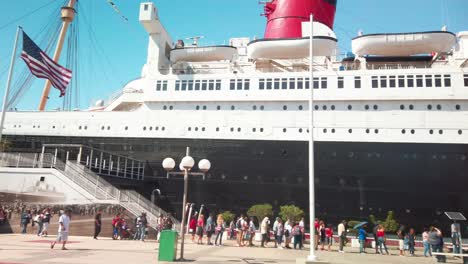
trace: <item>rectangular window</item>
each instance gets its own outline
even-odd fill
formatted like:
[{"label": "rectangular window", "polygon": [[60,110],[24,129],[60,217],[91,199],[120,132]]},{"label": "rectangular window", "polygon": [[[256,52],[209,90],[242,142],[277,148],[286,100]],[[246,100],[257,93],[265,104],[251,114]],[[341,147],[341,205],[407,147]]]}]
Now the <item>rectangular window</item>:
[{"label": "rectangular window", "polygon": [[245,79],[244,82],[244,90],[249,90],[250,88],[250,79]]},{"label": "rectangular window", "polygon": [[180,80],[176,80],[175,86],[175,90],[178,91],[180,90]]},{"label": "rectangular window", "polygon": [[405,76],[398,76],[398,87],[403,88],[405,87]]},{"label": "rectangular window", "polygon": [[274,89],[280,89],[280,79],[274,79]]},{"label": "rectangular window", "polygon": [[387,86],[387,77],[385,76],[380,76],[380,87],[382,88],[386,88]]},{"label": "rectangular window", "polygon": [[290,78],[289,81],[289,89],[295,89],[296,83],[295,82],[295,78]]},{"label": "rectangular window", "polygon": [[265,88],[265,79],[260,79],[259,82],[259,89],[262,90]]},{"label": "rectangular window", "polygon": [[323,89],[327,89],[328,80],[327,77],[322,77],[321,80],[321,88]]},{"label": "rectangular window", "polygon": [[182,85],[181,89],[182,91],[186,91],[187,89],[187,81],[186,80],[182,80]]},{"label": "rectangular window", "polygon": [[419,87],[423,87],[423,76],[421,75],[416,75],[416,86]]},{"label": "rectangular window", "polygon": [[267,79],[267,83],[266,88],[269,90],[271,90],[273,85],[272,81],[273,83],[273,80],[271,79]]},{"label": "rectangular window", "polygon": [[354,82],[355,82],[355,87],[356,89],[360,89],[361,87],[361,77],[357,77],[356,75]]},{"label": "rectangular window", "polygon": [[378,88],[378,77],[376,76],[372,76],[372,88]]},{"label": "rectangular window", "polygon": [[282,85],[281,83],[282,86],[281,89],[288,89],[288,82],[286,78],[283,78],[281,81]]},{"label": "rectangular window", "polygon": [[243,88],[243,79],[237,79],[236,82],[236,89],[238,90],[242,90]]},{"label": "rectangular window", "polygon": [[214,80],[209,80],[209,84],[208,89],[210,90],[214,90]]},{"label": "rectangular window", "polygon": [[304,87],[303,82],[303,78],[298,78],[297,81],[297,89],[303,89],[303,85]]},{"label": "rectangular window", "polygon": [[230,82],[230,90],[235,90],[236,86],[236,80],[235,79],[231,79]]},{"label": "rectangular window", "polygon": [[202,90],[207,90],[207,86],[208,82],[207,80],[202,80]]},{"label": "rectangular window", "polygon": [[339,89],[345,88],[344,87],[344,77],[338,77],[338,83],[337,85]]},{"label": "rectangular window", "polygon": [[221,90],[221,80],[216,80],[216,85],[215,89],[217,90]]},{"label": "rectangular window", "polygon": [[442,87],[442,76],[440,75],[435,75],[435,87]]},{"label": "rectangular window", "polygon": [[156,87],[156,91],[160,91],[161,89],[161,81],[157,81]]},{"label": "rectangular window", "polygon": [[319,89],[319,78],[313,78],[313,89]]},{"label": "rectangular window", "polygon": [[408,75],[407,78],[407,86],[411,88],[415,87],[414,86],[414,75]]},{"label": "rectangular window", "polygon": [[432,87],[432,83],[433,83],[432,79],[432,75],[426,75],[425,78],[426,87]]},{"label": "rectangular window", "polygon": [[144,11],[148,11],[148,4],[145,4],[144,7]]},{"label": "rectangular window", "polygon": [[451,87],[451,75],[444,75],[444,86],[447,87]]},{"label": "rectangular window", "polygon": [[468,74],[464,74],[464,86],[467,87],[468,87]]},{"label": "rectangular window", "polygon": [[193,90],[193,80],[189,80],[188,83],[188,90],[191,91]]},{"label": "rectangular window", "polygon": [[389,87],[391,88],[395,88],[396,86],[396,76],[389,76]]},{"label": "rectangular window", "polygon": [[163,91],[167,91],[168,83],[167,79],[166,81],[163,81],[163,85],[162,89]]},{"label": "rectangular window", "polygon": [[195,88],[194,86],[195,89],[193,90],[198,90],[196,91],[200,90],[201,82],[200,80],[196,80],[195,83]]},{"label": "rectangular window", "polygon": [[305,81],[305,89],[310,89],[310,78],[306,78]]}]

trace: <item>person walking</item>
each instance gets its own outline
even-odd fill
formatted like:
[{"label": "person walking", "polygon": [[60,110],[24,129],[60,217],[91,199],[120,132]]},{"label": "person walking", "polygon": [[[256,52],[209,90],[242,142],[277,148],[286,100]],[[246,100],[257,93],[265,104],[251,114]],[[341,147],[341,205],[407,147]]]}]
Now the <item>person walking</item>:
[{"label": "person walking", "polygon": [[215,230],[215,223],[213,219],[213,215],[211,214],[210,214],[207,220],[205,230],[206,228],[207,241],[207,245],[213,245],[211,241],[211,238]]},{"label": "person walking", "polygon": [[344,253],[344,245],[346,241],[346,225],[347,223],[344,219],[338,226],[338,231],[337,233],[339,237],[339,251],[340,253]]},{"label": "person walking", "polygon": [[389,255],[389,252],[386,245],[386,236],[384,227],[382,225],[378,225],[377,228],[376,233],[377,241],[376,248],[380,248],[380,254],[384,255],[383,254],[383,249],[385,249],[386,254]]},{"label": "person walking", "polygon": [[[215,241],[215,246],[222,246],[222,239],[225,228],[225,223],[222,214],[219,214],[217,218],[215,232],[216,236]],[[219,240],[219,245],[218,242],[218,238]]]},{"label": "person walking", "polygon": [[99,235],[101,231],[102,219],[102,211],[100,208],[97,212],[97,214],[95,216],[95,230],[93,238],[97,240]]},{"label": "person walking", "polygon": [[406,235],[405,226],[403,225],[398,229],[397,233],[399,244],[399,251],[400,256],[404,256],[405,246],[405,239]]},{"label": "person walking", "polygon": [[197,235],[198,237],[197,244],[203,244],[202,240],[204,231],[204,216],[205,215],[201,214],[198,219],[197,222]]},{"label": "person walking", "polygon": [[43,216],[42,212],[38,211],[34,219],[34,221],[37,225],[38,229],[37,227],[37,236],[41,236],[43,229],[43,220],[44,216]]},{"label": "person walking", "polygon": [[415,252],[415,246],[416,236],[415,231],[412,227],[409,231],[408,236],[408,248],[410,255],[410,256],[414,256]]},{"label": "person walking", "polygon": [[51,243],[51,249],[53,249],[57,242],[62,242],[62,250],[67,250],[67,248],[65,247],[68,240],[70,223],[71,219],[71,211],[70,209],[66,209],[64,213],[59,217],[59,224],[57,237],[55,241]]},{"label": "person walking", "polygon": [[427,257],[428,255],[432,257],[431,249],[430,248],[429,237],[429,233],[427,228],[424,228],[422,235],[423,244],[424,248],[424,257]]},{"label": "person walking", "polygon": [[279,249],[283,249],[282,245],[283,241],[284,231],[284,227],[282,219],[278,217],[277,220],[277,224],[275,233],[275,237],[277,245],[277,246]]},{"label": "person walking", "polygon": [[365,254],[365,246],[367,234],[366,230],[365,232],[366,225],[364,225],[360,227],[358,231],[358,237],[360,245],[360,252],[361,254]]},{"label": "person walking", "polygon": [[267,236],[269,235],[268,232],[269,219],[270,218],[266,217],[262,220],[260,227],[260,232],[262,236],[261,245],[261,247],[265,247],[265,243],[267,243]]}]

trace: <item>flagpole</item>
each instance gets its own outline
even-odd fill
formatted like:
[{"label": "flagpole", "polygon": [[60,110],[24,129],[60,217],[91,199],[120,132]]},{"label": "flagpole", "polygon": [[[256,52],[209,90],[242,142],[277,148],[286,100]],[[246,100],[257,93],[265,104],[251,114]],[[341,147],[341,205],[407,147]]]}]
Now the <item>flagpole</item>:
[{"label": "flagpole", "polygon": [[1,144],[3,133],[3,127],[5,119],[5,116],[8,104],[8,100],[13,72],[15,62],[16,58],[17,45],[19,37],[19,34],[22,29],[23,28],[19,27],[17,29],[16,36],[13,49],[13,53],[12,53],[10,66],[6,85],[3,103],[0,124],[0,142]]}]

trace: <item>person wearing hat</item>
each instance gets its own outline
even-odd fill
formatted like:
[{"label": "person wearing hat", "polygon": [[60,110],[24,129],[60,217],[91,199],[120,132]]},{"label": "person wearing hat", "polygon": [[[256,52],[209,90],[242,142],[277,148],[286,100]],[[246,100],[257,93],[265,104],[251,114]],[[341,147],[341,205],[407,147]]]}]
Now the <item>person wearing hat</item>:
[{"label": "person wearing hat", "polygon": [[63,215],[62,213],[59,219],[59,225],[57,237],[55,241],[51,243],[51,248],[52,250],[57,242],[62,242],[62,250],[68,250],[65,246],[67,241],[68,241],[69,230],[71,215],[71,210],[67,209]]}]

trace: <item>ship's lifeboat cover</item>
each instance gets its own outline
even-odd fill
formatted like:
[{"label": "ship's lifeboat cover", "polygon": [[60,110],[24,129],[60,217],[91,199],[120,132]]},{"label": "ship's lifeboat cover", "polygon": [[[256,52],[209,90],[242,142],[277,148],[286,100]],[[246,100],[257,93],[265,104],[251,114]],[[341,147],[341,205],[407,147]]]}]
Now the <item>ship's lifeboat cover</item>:
[{"label": "ship's lifeboat cover", "polygon": [[190,47],[176,48],[171,50],[170,55],[170,60],[172,63],[181,62],[194,62],[215,61],[232,60],[234,55],[237,54],[237,49],[232,46],[225,46],[221,45],[219,46],[212,46]]},{"label": "ship's lifeboat cover", "polygon": [[360,57],[368,55],[389,56],[408,56],[420,54],[441,53],[445,53],[450,52],[455,45],[457,40],[454,33],[446,31],[430,31],[426,32],[400,33],[378,34],[371,34],[359,36],[352,40],[352,49],[353,53]]}]

